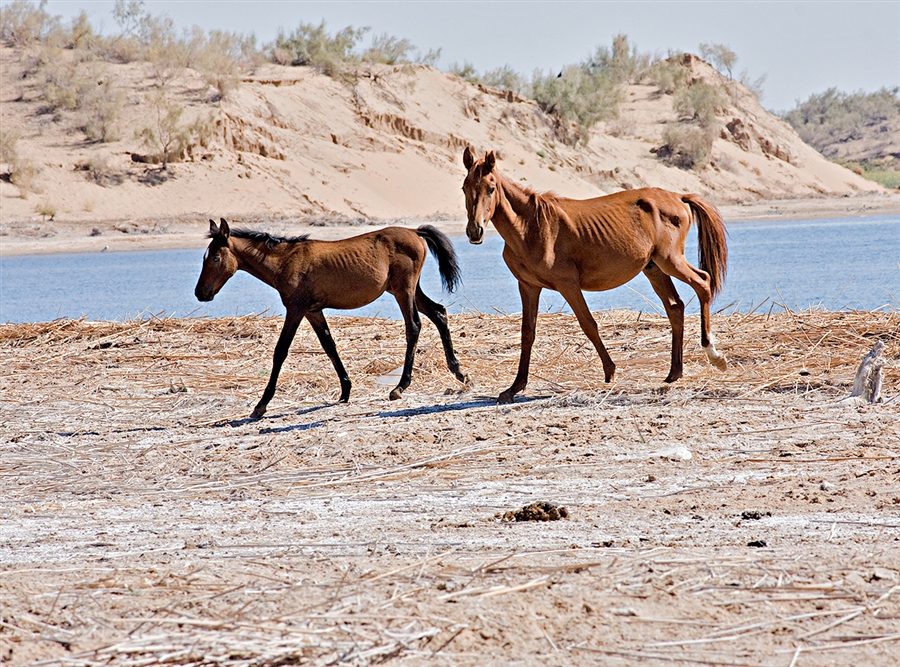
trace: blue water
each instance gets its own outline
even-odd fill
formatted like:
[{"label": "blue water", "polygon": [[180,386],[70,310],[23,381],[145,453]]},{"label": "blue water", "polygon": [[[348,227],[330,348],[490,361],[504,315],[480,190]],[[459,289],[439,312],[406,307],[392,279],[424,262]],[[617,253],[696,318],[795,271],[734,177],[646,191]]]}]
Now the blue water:
[{"label": "blue water", "polygon": [[[712,308],[730,312],[818,308],[829,310],[900,310],[900,216],[875,216],[862,218],[775,222],[738,223],[729,226],[729,267],[725,287]],[[21,256],[0,258],[0,322],[27,322],[83,317],[93,320],[121,320],[152,315],[217,317],[262,313],[280,315],[285,312],[276,291],[241,271],[232,278],[211,303],[201,304],[192,296],[203,256],[203,249]],[[516,282],[501,259],[503,239],[492,233],[481,246],[471,246],[464,237],[452,239],[460,260],[463,284],[454,295],[442,292],[434,259],[428,256],[421,284],[428,295],[446,305],[451,312],[518,313],[521,309]],[[591,309],[627,308],[662,313],[662,306],[642,274],[626,285],[603,293],[585,293]],[[348,313],[400,319],[399,310],[391,295],[385,295],[371,305]],[[544,290],[540,312],[570,311],[562,298],[555,292]],[[697,299],[688,285],[674,281],[690,312],[697,312]],[[696,266],[696,235],[692,232],[686,254]]]}]

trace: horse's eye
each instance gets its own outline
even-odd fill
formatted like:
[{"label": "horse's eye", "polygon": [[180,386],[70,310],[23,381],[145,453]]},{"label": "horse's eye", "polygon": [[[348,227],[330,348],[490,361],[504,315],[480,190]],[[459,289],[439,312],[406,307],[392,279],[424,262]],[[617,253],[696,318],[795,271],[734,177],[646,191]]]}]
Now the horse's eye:
[{"label": "horse's eye", "polygon": [[488,189],[488,194],[492,195],[495,191],[495,187],[494,186],[490,186]]},{"label": "horse's eye", "polygon": [[212,261],[215,263],[219,263],[221,258],[217,255],[216,255],[212,257]]}]

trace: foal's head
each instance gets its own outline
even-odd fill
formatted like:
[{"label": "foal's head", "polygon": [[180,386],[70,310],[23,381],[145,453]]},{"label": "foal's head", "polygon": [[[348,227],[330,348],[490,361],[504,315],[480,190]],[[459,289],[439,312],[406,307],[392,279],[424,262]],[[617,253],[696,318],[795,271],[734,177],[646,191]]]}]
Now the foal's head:
[{"label": "foal's head", "polygon": [[466,234],[471,244],[480,244],[483,240],[485,224],[492,219],[499,200],[499,193],[497,185],[498,177],[495,171],[496,159],[493,151],[488,152],[483,159],[475,160],[471,148],[466,146],[463,156],[463,162],[468,172],[462,188],[464,193],[466,202],[467,221]]},{"label": "foal's head", "polygon": [[212,240],[205,253],[201,273],[195,288],[195,297],[201,301],[211,301],[225,283],[238,269],[238,260],[230,246],[230,230],[226,221],[223,217],[219,226],[211,219],[208,235]]}]

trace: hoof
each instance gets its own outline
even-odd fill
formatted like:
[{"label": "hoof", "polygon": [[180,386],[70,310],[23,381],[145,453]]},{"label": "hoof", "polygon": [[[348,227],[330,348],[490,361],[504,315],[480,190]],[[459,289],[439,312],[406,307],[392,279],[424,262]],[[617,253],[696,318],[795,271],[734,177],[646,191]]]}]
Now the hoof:
[{"label": "hoof", "polygon": [[396,388],[390,392],[389,397],[390,400],[398,400],[402,398],[402,390],[398,388]]},{"label": "hoof", "polygon": [[711,362],[714,367],[721,371],[725,371],[727,368],[727,358],[723,355],[721,355],[717,358],[711,359]]},{"label": "hoof", "polygon": [[249,418],[255,421],[261,419],[264,415],[267,409],[263,408],[256,408],[251,414]]},{"label": "hoof", "polygon": [[514,393],[508,390],[501,393],[497,400],[499,404],[512,404],[514,401]]},{"label": "hoof", "polygon": [[468,385],[470,381],[469,380],[469,376],[460,372],[456,372],[455,375],[459,382],[464,383],[462,384]]},{"label": "hoof", "polygon": [[348,403],[349,401],[349,393],[345,395],[343,394],[341,395],[338,402],[341,403]]},{"label": "hoof", "polygon": [[676,373],[678,374],[671,373],[665,378],[664,382],[667,383],[672,383],[678,380],[682,377],[682,373]]}]

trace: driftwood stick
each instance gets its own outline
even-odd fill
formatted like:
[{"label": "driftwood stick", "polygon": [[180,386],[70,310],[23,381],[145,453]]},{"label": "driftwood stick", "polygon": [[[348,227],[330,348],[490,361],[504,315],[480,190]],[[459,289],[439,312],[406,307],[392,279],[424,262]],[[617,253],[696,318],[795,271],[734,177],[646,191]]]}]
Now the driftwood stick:
[{"label": "driftwood stick", "polygon": [[870,404],[881,402],[880,394],[882,382],[882,370],[886,362],[882,355],[884,348],[884,342],[878,339],[869,353],[865,356],[856,373],[851,394],[847,399],[859,398]]}]

